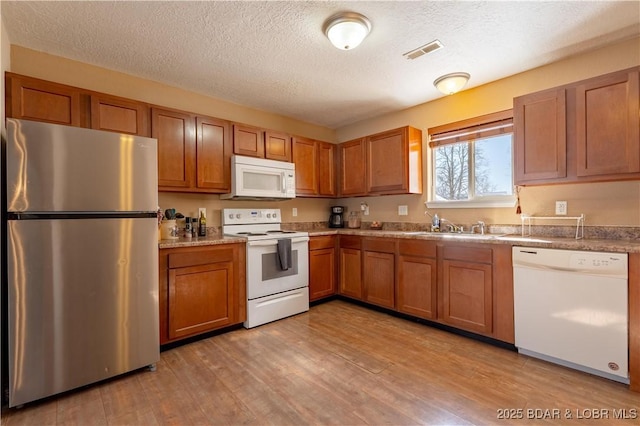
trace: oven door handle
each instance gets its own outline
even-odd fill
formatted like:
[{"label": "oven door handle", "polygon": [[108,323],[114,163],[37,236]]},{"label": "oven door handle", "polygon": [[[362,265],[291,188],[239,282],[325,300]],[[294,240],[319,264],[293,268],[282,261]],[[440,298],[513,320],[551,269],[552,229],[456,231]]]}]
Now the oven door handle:
[{"label": "oven door handle", "polygon": [[[251,241],[247,242],[248,247],[249,246],[273,246],[277,245],[277,240],[274,240],[270,239],[268,240],[263,240]],[[290,240],[292,244],[308,242],[309,241],[309,237],[297,237]]]}]

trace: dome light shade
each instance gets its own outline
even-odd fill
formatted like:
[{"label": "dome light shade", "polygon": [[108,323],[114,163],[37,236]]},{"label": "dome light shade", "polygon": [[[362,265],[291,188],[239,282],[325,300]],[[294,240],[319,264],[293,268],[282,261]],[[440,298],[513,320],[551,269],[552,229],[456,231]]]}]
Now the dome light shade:
[{"label": "dome light shade", "polygon": [[371,28],[370,21],[363,15],[353,12],[343,12],[333,16],[326,21],[324,25],[324,33],[335,47],[342,50],[350,50],[358,46],[370,32]]},{"label": "dome light shade", "polygon": [[466,84],[470,78],[470,74],[462,72],[457,72],[444,75],[436,79],[433,84],[439,91],[446,95],[451,95],[461,90]]}]

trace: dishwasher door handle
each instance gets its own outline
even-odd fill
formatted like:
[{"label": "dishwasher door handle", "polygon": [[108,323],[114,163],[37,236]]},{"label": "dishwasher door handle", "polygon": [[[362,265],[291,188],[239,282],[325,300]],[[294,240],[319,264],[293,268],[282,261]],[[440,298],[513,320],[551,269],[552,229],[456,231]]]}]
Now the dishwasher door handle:
[{"label": "dishwasher door handle", "polygon": [[569,268],[547,265],[543,265],[535,263],[529,263],[521,261],[513,262],[513,268],[521,268],[530,270],[549,271],[554,271],[578,274],[584,274],[594,276],[605,276],[615,278],[627,279],[627,274],[623,272],[616,273],[609,270],[585,269]]}]

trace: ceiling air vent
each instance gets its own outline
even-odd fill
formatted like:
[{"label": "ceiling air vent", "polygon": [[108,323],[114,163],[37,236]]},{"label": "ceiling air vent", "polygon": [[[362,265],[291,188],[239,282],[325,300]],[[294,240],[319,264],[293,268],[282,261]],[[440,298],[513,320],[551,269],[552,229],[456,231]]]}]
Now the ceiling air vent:
[{"label": "ceiling air vent", "polygon": [[408,52],[402,55],[408,59],[412,60],[429,53],[433,52],[442,48],[443,47],[442,43],[438,40],[434,40],[434,41]]}]

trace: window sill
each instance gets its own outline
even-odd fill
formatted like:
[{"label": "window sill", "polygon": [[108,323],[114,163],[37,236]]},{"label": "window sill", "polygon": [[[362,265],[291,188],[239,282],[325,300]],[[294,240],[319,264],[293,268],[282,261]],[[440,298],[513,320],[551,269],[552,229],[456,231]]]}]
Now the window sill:
[{"label": "window sill", "polygon": [[450,208],[512,208],[516,206],[516,198],[514,197],[513,199],[493,200],[461,201],[427,201],[425,205],[429,208],[445,209]]}]

